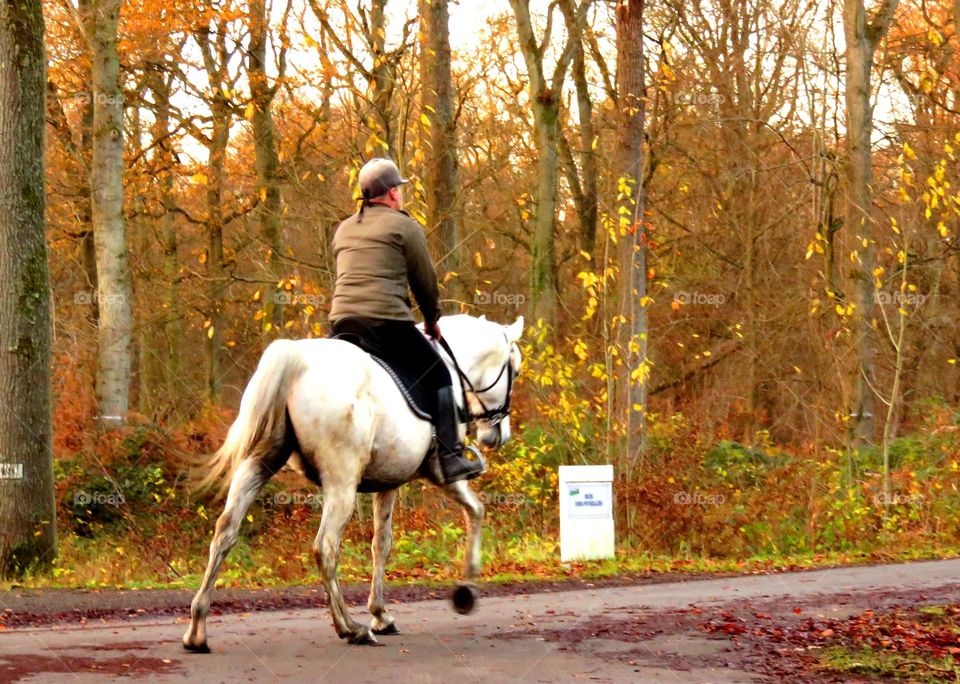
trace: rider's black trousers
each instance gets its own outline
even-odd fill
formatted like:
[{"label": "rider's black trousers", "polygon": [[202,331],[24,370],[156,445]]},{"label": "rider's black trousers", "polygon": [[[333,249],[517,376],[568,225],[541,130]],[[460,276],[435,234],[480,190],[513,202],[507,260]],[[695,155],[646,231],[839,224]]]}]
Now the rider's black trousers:
[{"label": "rider's black trousers", "polygon": [[425,385],[424,399],[431,404],[425,409],[433,416],[438,416],[437,396],[441,389],[452,386],[452,380],[445,364],[432,345],[413,322],[389,320],[376,320],[356,318],[340,318],[333,325],[334,336],[351,342],[368,352],[386,361],[391,365],[403,368],[420,383]]}]

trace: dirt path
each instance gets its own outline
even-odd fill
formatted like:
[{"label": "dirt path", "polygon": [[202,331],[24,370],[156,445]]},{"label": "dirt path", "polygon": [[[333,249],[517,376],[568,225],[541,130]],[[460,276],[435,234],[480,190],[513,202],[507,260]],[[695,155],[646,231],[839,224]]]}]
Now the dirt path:
[{"label": "dirt path", "polygon": [[304,608],[223,615],[210,620],[211,655],[188,655],[179,647],[185,619],[177,616],[0,631],[0,681],[96,681],[105,675],[143,677],[153,681],[201,680],[210,682],[263,681],[447,682],[502,681],[701,682],[810,681],[821,677],[815,672],[797,676],[797,659],[703,626],[721,624],[732,613],[785,621],[821,616],[841,617],[869,608],[956,599],[960,592],[960,560],[653,584],[631,585],[486,598],[472,616],[458,616],[441,600],[397,604],[393,607],[402,635],[381,638],[383,647],[351,647],[336,639],[325,609]]}]

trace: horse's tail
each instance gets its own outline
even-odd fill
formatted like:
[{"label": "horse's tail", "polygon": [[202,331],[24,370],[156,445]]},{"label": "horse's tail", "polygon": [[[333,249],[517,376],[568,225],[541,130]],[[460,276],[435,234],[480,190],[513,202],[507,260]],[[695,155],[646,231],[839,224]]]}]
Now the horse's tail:
[{"label": "horse's tail", "polygon": [[288,434],[287,399],[291,385],[302,373],[306,366],[290,340],[278,340],[271,343],[264,353],[254,374],[243,393],[237,417],[230,428],[224,444],[206,461],[207,472],[198,485],[202,490],[218,483],[221,495],[228,485],[228,477],[243,460],[251,459],[280,467],[283,463],[273,464],[279,457],[290,456],[279,452],[290,450],[291,438]]}]

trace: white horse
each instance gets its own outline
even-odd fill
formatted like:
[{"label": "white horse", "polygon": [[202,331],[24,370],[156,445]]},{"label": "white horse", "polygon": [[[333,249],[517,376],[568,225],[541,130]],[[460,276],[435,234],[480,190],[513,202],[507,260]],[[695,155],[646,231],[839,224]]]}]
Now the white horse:
[{"label": "white horse", "polygon": [[[321,524],[312,549],[324,584],[337,634],[351,643],[376,643],[375,634],[398,633],[393,617],[385,609],[383,599],[384,568],[392,545],[392,515],[398,487],[420,476],[421,465],[432,443],[433,425],[416,416],[387,372],[354,344],[335,339],[279,340],[269,345],[242,396],[239,412],[222,447],[210,458],[207,484],[231,477],[225,507],[216,524],[205,575],[191,606],[191,623],[182,640],[186,650],[208,653],[206,621],[220,564],[234,543],[246,512],[268,479],[287,463],[324,490]],[[441,318],[440,328],[457,361],[442,353],[455,385],[462,383],[480,444],[497,448],[510,437],[509,396],[513,378],[520,370],[521,357],[516,343],[523,331],[523,317],[508,326],[465,315]],[[352,620],[339,590],[337,571],[342,534],[353,513],[357,491],[373,491],[374,537],[372,547],[374,570],[368,605],[372,618],[369,628]],[[473,584],[479,575],[483,506],[464,481],[446,486],[443,491],[462,506],[470,533],[462,578],[453,594],[454,608],[469,613],[476,599]]]}]

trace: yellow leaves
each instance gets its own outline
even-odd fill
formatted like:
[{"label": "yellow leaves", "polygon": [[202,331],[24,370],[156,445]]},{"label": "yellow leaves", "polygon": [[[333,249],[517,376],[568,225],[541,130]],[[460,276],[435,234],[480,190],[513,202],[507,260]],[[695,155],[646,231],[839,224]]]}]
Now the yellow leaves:
[{"label": "yellow leaves", "polygon": [[251,300],[251,301],[256,302],[257,302],[261,301],[262,296],[262,292],[259,288],[254,294]]},{"label": "yellow leaves", "polygon": [[588,320],[593,317],[597,310],[598,306],[598,299],[594,296],[590,296],[588,299],[584,315],[581,320]]},{"label": "yellow leaves", "polygon": [[419,119],[422,125],[427,128],[431,128],[432,124],[429,118],[425,113],[421,113]]},{"label": "yellow leaves", "polygon": [[476,267],[479,269],[483,267],[483,260],[480,251],[476,251],[473,256],[473,260]]},{"label": "yellow leaves", "polygon": [[907,158],[911,160],[916,160],[917,156],[915,152],[906,141],[903,146],[903,150],[904,154]]},{"label": "yellow leaves", "polygon": [[246,107],[244,111],[244,119],[248,121],[252,120],[256,112],[256,108],[255,104],[251,101]]},{"label": "yellow leaves", "polygon": [[941,238],[947,238],[950,234],[949,230],[944,222],[940,221],[937,226],[937,231]]},{"label": "yellow leaves", "polygon": [[207,330],[207,335],[208,339],[212,339],[214,334],[214,326],[210,326]]},{"label": "yellow leaves", "polygon": [[933,45],[938,47],[942,45],[944,41],[942,34],[934,28],[928,29],[927,38]]},{"label": "yellow leaves", "polygon": [[581,362],[585,362],[587,359],[587,354],[588,348],[586,342],[581,339],[578,339],[574,347],[574,353]]},{"label": "yellow leaves", "polygon": [[818,233],[818,240],[815,240],[809,243],[805,255],[805,259],[808,260],[811,258],[814,253],[820,254],[824,254],[824,250],[819,240],[820,237]]},{"label": "yellow leaves", "polygon": [[854,303],[850,303],[845,306],[838,302],[835,306],[835,311],[837,315],[843,317],[847,317],[851,316],[854,311],[856,307]]},{"label": "yellow leaves", "polygon": [[206,185],[208,182],[208,177],[203,172],[199,172],[191,176],[191,181],[199,185]]},{"label": "yellow leaves", "polygon": [[600,278],[596,273],[588,271],[583,271],[577,274],[577,279],[581,281],[582,285],[585,289],[588,288],[595,287],[600,282]]},{"label": "yellow leaves", "polygon": [[645,383],[649,376],[650,372],[650,366],[645,363],[641,363],[631,372],[630,377],[631,382],[641,383]]}]

